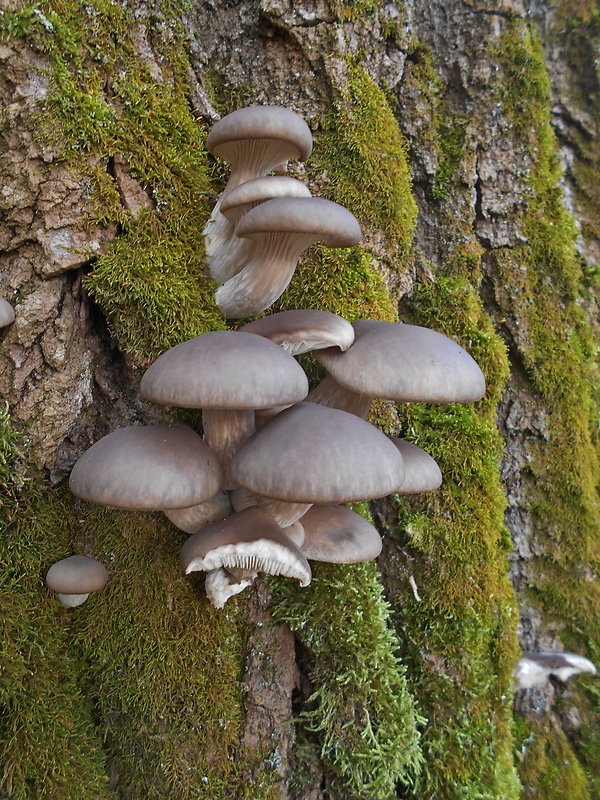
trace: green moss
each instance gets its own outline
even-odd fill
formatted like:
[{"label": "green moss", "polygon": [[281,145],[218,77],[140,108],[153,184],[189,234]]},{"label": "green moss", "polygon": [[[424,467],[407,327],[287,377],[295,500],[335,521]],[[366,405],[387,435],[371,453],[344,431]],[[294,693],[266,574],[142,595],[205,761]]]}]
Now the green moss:
[{"label": "green moss", "polygon": [[[118,226],[118,238],[104,255],[88,254],[93,270],[84,283],[105,313],[121,347],[138,363],[144,363],[176,343],[208,330],[224,327],[224,319],[213,302],[214,284],[202,272],[204,249],[202,231],[210,212],[206,198],[210,192],[209,165],[204,148],[205,132],[191,114],[188,92],[185,34],[179,8],[158,7],[163,22],[149,14],[146,30],[159,63],[163,80],[157,81],[137,54],[131,35],[131,19],[126,9],[106,0],[61,2],[56,0],[45,5],[43,19],[36,8],[3,17],[3,31],[24,36],[50,61],[50,89],[37,114],[37,125],[73,173],[87,176],[89,195],[88,223]],[[129,173],[147,193],[151,207],[134,216],[122,204],[110,168],[110,158],[122,157]]]},{"label": "green moss", "polygon": [[438,123],[439,147],[440,152],[431,191],[433,199],[442,200],[446,198],[451,187],[454,174],[462,159],[466,130],[467,121],[463,119],[445,120],[441,122],[436,118]]},{"label": "green moss", "polygon": [[374,562],[350,567],[315,564],[312,584],[305,590],[296,590],[290,582],[279,583],[274,610],[275,617],[290,627],[310,653],[310,677],[314,690],[307,709],[300,715],[303,729],[316,733],[322,760],[329,778],[348,800],[365,797],[385,799],[395,797],[395,783],[412,784],[419,771],[421,760],[416,726],[419,721],[399,657],[398,641],[387,622],[389,610],[383,596],[379,575]]},{"label": "green moss", "polygon": [[[543,607],[545,619],[558,618],[562,623],[561,638],[573,649],[591,657],[600,640],[600,591],[586,576],[600,567],[600,521],[597,503],[599,470],[596,399],[592,388],[597,381],[594,364],[594,338],[579,301],[584,277],[575,247],[576,227],[563,205],[559,184],[561,173],[555,138],[550,123],[550,92],[540,44],[533,32],[516,20],[507,29],[499,44],[498,57],[506,78],[502,100],[517,132],[526,136],[526,146],[533,165],[529,175],[524,231],[527,243],[498,255],[499,281],[511,287],[504,301],[504,313],[517,317],[526,334],[518,344],[533,388],[539,395],[547,413],[548,440],[533,448],[529,469],[534,487],[529,501],[536,524],[538,544],[546,554],[538,559],[529,599]],[[589,731],[600,719],[600,704],[581,683],[575,690],[577,706],[585,709],[585,729]],[[589,787],[598,786],[596,771],[588,770]],[[585,736],[578,740],[575,752],[586,752]]]}]

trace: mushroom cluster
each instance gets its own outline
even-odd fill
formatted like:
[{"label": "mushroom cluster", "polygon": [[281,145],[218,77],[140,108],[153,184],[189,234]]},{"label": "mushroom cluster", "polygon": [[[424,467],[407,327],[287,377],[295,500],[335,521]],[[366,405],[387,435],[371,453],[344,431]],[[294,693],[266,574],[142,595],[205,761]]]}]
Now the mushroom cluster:
[{"label": "mushroom cluster", "polygon": [[[132,426],[111,433],[92,446],[77,462],[70,476],[71,492],[87,501],[130,510],[159,510],[190,536],[180,554],[184,572],[207,571],[206,592],[213,605],[219,606],[251,584],[259,572],[292,577],[305,587],[312,580],[309,560],[350,563],[376,558],[382,548],[378,530],[343,504],[390,495],[432,491],[440,485],[442,475],[435,461],[418,447],[384,434],[364,419],[373,397],[443,403],[480,400],[486,387],[478,365],[459,345],[436,332],[412,325],[363,320],[350,324],[334,314],[316,310],[294,310],[271,315],[232,331],[209,332],[178,345],[160,356],[142,376],[141,396],[157,404],[202,410],[203,438],[185,425]],[[331,373],[310,395],[307,377],[293,356],[311,350]]]},{"label": "mushroom cluster", "polygon": [[[239,109],[223,118],[213,126],[207,140],[207,150],[231,165],[230,178],[205,228],[207,261],[211,276],[220,283],[216,291],[216,303],[227,317],[237,319],[255,315],[267,309],[285,290],[293,276],[300,254],[316,241],[324,241],[329,247],[350,247],[357,244],[362,236],[359,224],[350,212],[334,202],[313,197],[307,187],[299,181],[283,174],[289,159],[306,160],[312,150],[312,138],[309,128],[298,114],[284,107],[264,105]],[[268,175],[274,169],[280,174]]]}]

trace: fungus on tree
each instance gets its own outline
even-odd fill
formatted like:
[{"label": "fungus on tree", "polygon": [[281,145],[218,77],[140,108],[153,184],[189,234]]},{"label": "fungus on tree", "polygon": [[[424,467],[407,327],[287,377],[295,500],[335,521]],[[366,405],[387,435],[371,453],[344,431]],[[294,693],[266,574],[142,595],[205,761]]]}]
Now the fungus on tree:
[{"label": "fungus on tree", "polygon": [[0,297],[0,328],[5,327],[9,325],[14,321],[15,317],[15,313],[13,308],[11,304],[3,298]]},{"label": "fungus on tree", "polygon": [[202,503],[190,507],[164,510],[165,516],[178,528],[189,534],[197,533],[203,526],[225,519],[231,512],[232,508],[230,498],[227,492],[219,490],[215,495]]},{"label": "fungus on tree", "polygon": [[442,475],[439,467],[435,460],[427,453],[417,446],[404,440],[392,436],[388,437],[398,449],[403,458],[405,469],[405,479],[401,487],[397,490],[397,494],[405,495],[429,492],[436,490],[442,484]]},{"label": "fungus on tree", "polygon": [[229,163],[231,167],[230,178],[204,229],[207,255],[210,260],[231,237],[233,230],[231,224],[220,211],[223,198],[241,183],[264,176],[276,168],[285,168],[288,160],[306,160],[312,149],[312,135],[307,125],[299,115],[285,107],[265,105],[239,109],[224,117],[213,126],[208,136],[206,145],[209,152]]},{"label": "fungus on tree", "polygon": [[254,249],[254,241],[235,236],[235,226],[248,211],[262,203],[278,197],[310,197],[311,193],[307,186],[298,180],[288,176],[267,176],[244,182],[228,193],[221,202],[220,211],[229,223],[229,230],[227,236],[219,237],[218,248],[213,247],[207,258],[211,276],[221,284],[241,270],[250,258]]},{"label": "fungus on tree", "polygon": [[115,431],[102,438],[86,451],[76,463],[70,475],[69,486],[73,494],[85,501],[127,510],[158,510],[186,508],[204,502],[215,495],[222,483],[223,471],[217,458],[206,442],[187,425],[156,425],[152,426],[129,426]]},{"label": "fungus on tree", "polygon": [[[247,586],[259,572],[298,579],[301,586],[307,586],[311,579],[311,570],[306,558],[296,544],[290,539],[264,510],[255,506],[234,514],[223,521],[207,526],[187,540],[181,551],[180,562],[186,574],[195,571],[225,570],[212,578],[208,588],[210,601],[220,609],[229,597],[240,590],[235,586],[244,580]],[[229,584],[237,589],[233,592],[229,592]]]},{"label": "fungus on tree", "polygon": [[329,247],[352,247],[360,241],[362,234],[356,218],[346,209],[334,202],[319,198],[288,198],[265,201],[247,213],[236,226],[235,232],[237,236],[253,239],[256,247],[252,257],[243,269],[218,288],[216,292],[216,303],[226,316],[232,318],[241,318],[257,314],[266,309],[284,292],[294,273],[300,254],[313,243],[323,240]]},{"label": "fungus on tree", "polygon": [[392,400],[441,403],[470,402],[480,400],[485,392],[485,380],[481,370],[473,358],[457,343],[440,333],[427,328],[406,324],[364,319],[354,322],[355,342],[344,354],[334,347],[314,353],[315,358],[328,369],[329,374],[309,396],[309,401],[342,409],[363,417],[367,416],[373,397]]},{"label": "fungus on tree", "polygon": [[231,488],[227,477],[230,460],[239,447],[254,431],[254,409],[294,403],[304,399],[308,391],[308,381],[303,371],[294,359],[270,341],[254,334],[231,331],[215,331],[201,335],[176,346],[159,357],[144,374],[140,386],[140,392],[145,399],[164,405],[188,408],[201,408],[205,440],[218,455],[226,474],[225,482],[220,488]]},{"label": "fungus on tree", "polygon": [[515,669],[516,689],[528,689],[544,685],[548,680],[552,676],[563,682],[579,674],[586,673],[597,674],[596,666],[588,659],[575,653],[563,652],[523,652]]},{"label": "fungus on tree", "polygon": [[46,575],[46,583],[48,588],[56,592],[61,603],[70,608],[79,606],[88,598],[89,594],[103,588],[109,580],[109,573],[101,562],[89,557],[81,555],[73,555],[53,564],[49,569]]}]

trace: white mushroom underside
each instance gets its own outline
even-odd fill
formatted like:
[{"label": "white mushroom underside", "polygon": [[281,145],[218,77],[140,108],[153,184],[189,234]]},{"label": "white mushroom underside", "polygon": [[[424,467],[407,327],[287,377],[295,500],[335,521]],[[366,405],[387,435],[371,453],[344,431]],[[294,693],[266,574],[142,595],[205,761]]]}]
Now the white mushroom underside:
[{"label": "white mushroom underside", "polygon": [[222,609],[229,598],[238,594],[251,585],[257,576],[257,573],[253,572],[234,582],[230,579],[232,578],[222,567],[209,572],[206,577],[205,586],[206,595],[213,606],[218,609]]},{"label": "white mushroom underside", "polygon": [[242,270],[217,289],[215,297],[218,306],[227,317],[237,319],[257,314],[265,310],[281,296],[292,279],[300,253],[320,238],[317,234],[306,233],[272,232],[256,236],[256,250],[254,256]]},{"label": "white mushroom underside", "polygon": [[264,572],[268,574],[293,578],[298,580],[301,586],[307,586],[311,579],[311,574],[292,552],[282,545],[266,539],[259,539],[254,541],[221,546],[207,553],[204,558],[198,557],[191,560],[186,569],[186,574],[195,571],[208,571],[220,568],[242,569],[246,572]]},{"label": "white mushroom underside", "polygon": [[75,594],[70,594],[58,593],[58,598],[61,603],[65,606],[69,608],[73,608],[78,606],[82,604],[86,601],[89,596],[89,593]]}]

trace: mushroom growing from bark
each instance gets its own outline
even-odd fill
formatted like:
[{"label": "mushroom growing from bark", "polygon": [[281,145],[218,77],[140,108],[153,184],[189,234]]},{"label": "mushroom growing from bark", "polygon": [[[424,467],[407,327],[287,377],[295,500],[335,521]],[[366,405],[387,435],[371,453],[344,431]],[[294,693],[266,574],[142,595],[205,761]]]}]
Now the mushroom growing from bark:
[{"label": "mushroom growing from bark", "polygon": [[[221,609],[228,598],[239,591],[236,587],[242,580],[248,586],[259,572],[296,578],[302,586],[307,586],[311,579],[310,566],[302,552],[265,511],[256,506],[229,516],[226,520],[206,527],[189,538],[182,548],[180,562],[185,572],[223,570],[224,572],[214,576],[207,589],[211,603]],[[233,592],[228,587],[235,587]]]},{"label": "mushroom growing from bark", "polygon": [[301,548],[307,559],[324,562],[349,564],[372,560],[378,557],[382,548],[382,542],[378,532],[368,521],[345,506],[337,505],[313,505],[309,511],[301,518],[300,523],[304,529],[304,541]]},{"label": "mushroom growing from bark", "polygon": [[182,425],[157,425],[153,426],[130,426],[117,430],[101,439],[85,452],[76,463],[71,473],[69,487],[74,495],[89,502],[127,510],[158,510],[186,508],[204,502],[215,495],[223,479],[222,469],[216,456],[205,442],[189,427]]},{"label": "mushroom growing from bark", "polygon": [[48,588],[56,592],[61,603],[70,608],[79,606],[88,598],[89,594],[103,588],[109,580],[109,574],[104,565],[95,559],[80,555],[74,555],[53,564],[49,569],[46,575],[46,583]]},{"label": "mushroom growing from bark", "polygon": [[480,400],[485,392],[485,378],[475,360],[457,343],[440,333],[427,328],[406,324],[372,320],[358,320],[353,325],[355,332],[355,341],[345,354],[334,348],[317,351],[315,359],[325,366],[330,374],[309,396],[309,401],[342,409],[363,417],[367,416],[373,397],[392,400],[441,403],[470,402]]},{"label": "mushroom growing from bark", "polygon": [[433,458],[423,450],[417,446],[404,440],[390,436],[389,438],[398,449],[403,458],[405,469],[405,479],[401,487],[397,490],[398,494],[404,495],[428,492],[436,490],[442,484],[442,475],[439,467]]},{"label": "mushroom growing from bark", "polygon": [[164,405],[188,408],[201,408],[205,439],[218,456],[227,475],[220,488],[232,488],[227,477],[229,461],[239,447],[254,431],[254,410],[281,404],[291,404],[302,400],[308,392],[308,382],[305,374],[295,360],[270,341],[250,333],[227,331],[215,331],[204,334],[174,347],[158,358],[145,373],[140,384],[140,392],[147,400]]},{"label": "mushroom growing from bark", "polygon": [[280,197],[310,197],[311,193],[306,185],[291,177],[285,176],[267,176],[244,182],[228,193],[221,202],[220,211],[230,224],[227,236],[219,239],[219,248],[213,248],[207,258],[211,276],[221,284],[240,271],[250,258],[254,249],[254,243],[249,239],[244,239],[235,235],[235,226],[249,210],[268,200]]},{"label": "mushroom growing from bark", "polygon": [[9,325],[14,321],[15,317],[14,310],[10,303],[3,298],[0,297],[0,328],[5,327]]},{"label": "mushroom growing from bark", "polygon": [[220,490],[211,498],[202,503],[190,507],[165,510],[164,514],[178,528],[189,534],[194,534],[206,525],[223,520],[231,513],[232,507],[228,493]]},{"label": "mushroom growing from bark", "polygon": [[309,157],[312,147],[312,136],[310,130],[302,118],[291,110],[278,106],[263,105],[239,109],[224,117],[213,126],[207,139],[207,149],[214,155],[228,162],[231,166],[231,174],[222,196],[216,205],[204,229],[207,255],[210,260],[230,238],[233,232],[231,224],[221,212],[221,204],[224,197],[241,183],[264,176],[275,168],[285,167],[288,160],[296,159],[302,161]]},{"label": "mushroom growing from bark", "polygon": [[356,218],[342,206],[324,199],[312,197],[308,198],[284,198],[266,201],[247,213],[237,225],[235,231],[237,236],[253,240],[256,246],[253,256],[243,269],[218,288],[216,294],[217,305],[229,318],[241,318],[257,314],[266,309],[284,292],[294,273],[300,254],[313,243],[323,240],[329,247],[352,247],[360,241],[362,234]]}]

